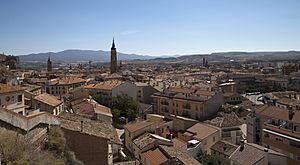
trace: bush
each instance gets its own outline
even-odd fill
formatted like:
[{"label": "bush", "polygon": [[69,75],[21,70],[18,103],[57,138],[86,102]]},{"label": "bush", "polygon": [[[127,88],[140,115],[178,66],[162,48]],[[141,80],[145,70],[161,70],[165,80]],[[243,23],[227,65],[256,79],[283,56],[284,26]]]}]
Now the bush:
[{"label": "bush", "polygon": [[81,164],[83,163],[78,160],[77,160],[75,155],[74,152],[70,151],[70,150],[66,144],[66,140],[64,137],[64,135],[61,129],[57,127],[53,128],[49,131],[48,141],[45,144],[45,150],[51,152],[58,157],[64,159],[67,165],[68,164],[72,164],[78,165],[76,164]]}]

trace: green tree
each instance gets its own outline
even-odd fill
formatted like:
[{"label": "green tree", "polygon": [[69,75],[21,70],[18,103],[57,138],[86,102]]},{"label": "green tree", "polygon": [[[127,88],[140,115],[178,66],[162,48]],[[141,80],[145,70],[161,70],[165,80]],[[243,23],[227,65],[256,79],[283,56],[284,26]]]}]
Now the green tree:
[{"label": "green tree", "polygon": [[123,117],[128,118],[128,122],[129,121],[135,120],[138,114],[139,105],[138,101],[135,100],[131,97],[126,94],[122,93],[121,95],[117,95],[117,96],[112,98],[112,109],[113,117],[116,118]]},{"label": "green tree", "polygon": [[214,157],[210,156],[212,155],[207,154],[207,152],[204,152],[200,149],[197,154],[197,155],[196,159],[201,163],[205,165],[213,165],[215,164],[215,160]]},{"label": "green tree", "polygon": [[109,107],[111,107],[111,100],[112,100],[111,96],[103,95],[105,94],[100,94],[95,92],[91,92],[90,94],[94,100],[98,102],[99,104]]},{"label": "green tree", "polygon": [[58,158],[53,154],[43,150],[39,151],[35,150],[26,140],[24,136],[12,131],[2,130],[0,130],[0,164],[17,165],[38,165],[42,164],[47,165],[62,165],[66,164],[64,160],[65,159]]}]

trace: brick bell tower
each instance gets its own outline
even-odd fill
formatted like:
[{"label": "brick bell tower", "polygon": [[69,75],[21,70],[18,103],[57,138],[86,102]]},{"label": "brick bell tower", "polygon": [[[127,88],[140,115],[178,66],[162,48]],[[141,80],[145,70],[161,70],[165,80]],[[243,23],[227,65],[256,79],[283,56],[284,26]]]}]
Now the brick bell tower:
[{"label": "brick bell tower", "polygon": [[114,38],[113,40],[111,50],[111,61],[110,70],[111,74],[116,73],[117,71],[117,52],[115,47]]}]

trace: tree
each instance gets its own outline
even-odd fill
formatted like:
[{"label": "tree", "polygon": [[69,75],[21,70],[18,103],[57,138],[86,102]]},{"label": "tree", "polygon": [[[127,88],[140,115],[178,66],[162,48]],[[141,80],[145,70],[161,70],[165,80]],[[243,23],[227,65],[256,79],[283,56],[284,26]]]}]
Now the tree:
[{"label": "tree", "polygon": [[57,127],[56,127],[54,128],[53,128],[49,131],[48,140],[45,144],[45,150],[52,152],[55,155],[60,158],[64,159],[67,164],[77,165],[81,165],[83,163],[76,159],[74,152],[71,151],[68,147],[66,143],[66,140],[63,133],[61,129]]},{"label": "tree", "polygon": [[111,107],[111,100],[112,100],[111,96],[103,95],[105,94],[100,94],[95,92],[91,92],[90,94],[94,100],[98,102],[99,104],[109,107]]},{"label": "tree", "polygon": [[131,97],[126,94],[122,93],[121,95],[117,95],[117,96],[112,98],[112,109],[113,117],[116,118],[123,117],[128,118],[128,122],[129,121],[135,120],[138,114],[139,105],[138,101],[135,100]]},{"label": "tree", "polygon": [[52,153],[49,153],[45,151],[38,151],[33,148],[26,140],[24,136],[12,131],[2,130],[0,132],[0,163],[4,164],[25,165],[36,165],[43,164],[64,165],[65,163],[63,159],[56,158]]},{"label": "tree", "polygon": [[213,157],[200,149],[197,154],[197,155],[196,159],[201,163],[205,165],[214,165],[215,163],[214,164],[215,160],[214,157]]}]

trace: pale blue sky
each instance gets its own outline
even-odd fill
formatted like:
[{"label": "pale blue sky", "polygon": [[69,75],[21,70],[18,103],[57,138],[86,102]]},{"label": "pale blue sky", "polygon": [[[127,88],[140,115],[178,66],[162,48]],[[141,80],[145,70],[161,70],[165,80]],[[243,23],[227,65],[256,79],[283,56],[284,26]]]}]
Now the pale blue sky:
[{"label": "pale blue sky", "polygon": [[170,55],[183,54],[206,53],[225,51],[257,51],[300,50],[300,0],[0,0],[0,52],[18,55],[22,54],[57,51],[69,49],[110,50],[112,36],[115,36],[117,50],[126,53],[131,53],[153,55]]}]

